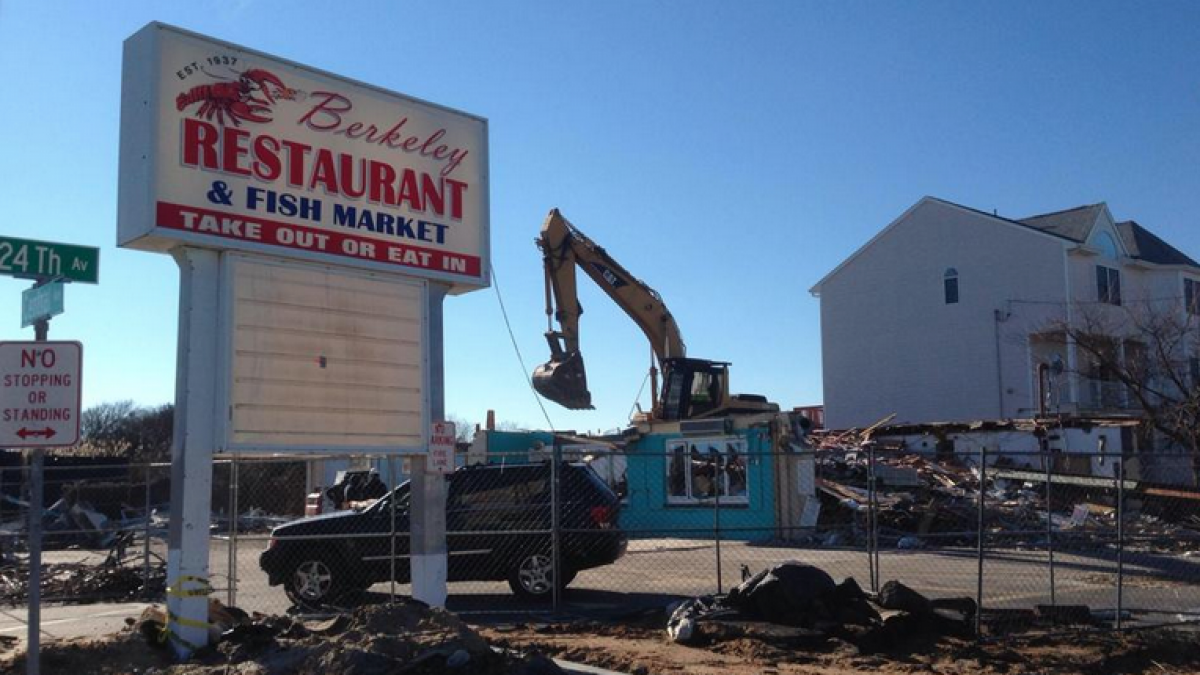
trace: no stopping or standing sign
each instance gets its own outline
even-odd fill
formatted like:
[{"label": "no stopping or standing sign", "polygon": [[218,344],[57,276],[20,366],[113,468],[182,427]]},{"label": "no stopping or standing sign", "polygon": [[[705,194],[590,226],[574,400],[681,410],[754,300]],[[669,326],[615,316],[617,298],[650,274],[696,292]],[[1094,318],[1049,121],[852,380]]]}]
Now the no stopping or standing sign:
[{"label": "no stopping or standing sign", "polygon": [[0,342],[0,447],[67,447],[79,443],[80,428],[82,345],[75,341],[51,342]]}]

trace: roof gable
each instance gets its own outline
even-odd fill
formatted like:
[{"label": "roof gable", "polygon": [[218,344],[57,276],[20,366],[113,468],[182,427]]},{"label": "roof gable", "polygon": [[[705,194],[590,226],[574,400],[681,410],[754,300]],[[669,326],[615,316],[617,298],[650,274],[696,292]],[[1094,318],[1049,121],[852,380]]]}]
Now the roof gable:
[{"label": "roof gable", "polygon": [[1018,221],[1022,223],[1043,231],[1080,243],[1086,242],[1094,226],[1107,210],[1106,204],[1102,202],[1095,204],[1087,205],[1061,211],[1027,217]]}]

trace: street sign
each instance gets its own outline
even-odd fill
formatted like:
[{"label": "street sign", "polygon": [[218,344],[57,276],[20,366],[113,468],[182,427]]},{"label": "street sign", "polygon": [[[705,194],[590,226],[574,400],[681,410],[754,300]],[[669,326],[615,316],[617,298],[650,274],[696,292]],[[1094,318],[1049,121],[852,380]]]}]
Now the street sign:
[{"label": "street sign", "polygon": [[22,328],[30,326],[39,320],[48,319],[63,313],[64,302],[63,283],[59,281],[55,281],[28,289],[22,292]]},{"label": "street sign", "polygon": [[58,342],[0,342],[0,447],[67,447],[78,444],[80,433],[80,413],[82,346],[78,341]]},{"label": "street sign", "polygon": [[0,236],[0,274],[29,278],[58,278],[81,283],[98,283],[99,248]]},{"label": "street sign", "polygon": [[454,454],[456,439],[455,423],[451,422],[433,422],[430,442],[428,460],[428,472],[448,474],[454,471]]}]

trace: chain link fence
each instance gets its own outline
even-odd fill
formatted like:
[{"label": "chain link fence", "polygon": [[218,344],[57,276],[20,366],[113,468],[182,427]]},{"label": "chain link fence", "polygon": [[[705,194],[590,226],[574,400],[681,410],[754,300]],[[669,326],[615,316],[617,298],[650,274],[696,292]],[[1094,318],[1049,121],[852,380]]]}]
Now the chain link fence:
[{"label": "chain link fence", "polygon": [[[474,466],[461,466],[448,480],[446,514],[450,608],[465,614],[517,612],[620,616],[687,597],[727,592],[749,575],[787,560],[807,563],[875,592],[895,579],[931,598],[969,598],[977,604],[977,628],[984,637],[1037,629],[1112,629],[1200,621],[1200,493],[1147,484],[1126,475],[1137,456],[1068,453],[920,455],[873,447],[781,453],[753,453],[732,441],[724,446],[667,445],[662,452],[626,454],[608,449],[561,447],[487,456]],[[405,457],[227,458],[214,464],[209,582],[217,599],[248,611],[276,613],[347,607],[411,594],[409,461]],[[1,602],[19,608],[28,598],[28,522],[39,513],[45,534],[41,585],[43,603],[163,601],[171,467],[159,464],[112,464],[66,467],[49,463],[41,509],[29,503],[30,469],[22,466],[0,469]]]}]

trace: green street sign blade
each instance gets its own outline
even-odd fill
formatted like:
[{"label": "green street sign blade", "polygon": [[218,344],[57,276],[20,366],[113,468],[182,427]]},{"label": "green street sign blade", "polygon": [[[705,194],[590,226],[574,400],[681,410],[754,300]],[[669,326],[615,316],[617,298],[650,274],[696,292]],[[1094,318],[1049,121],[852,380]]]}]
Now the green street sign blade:
[{"label": "green street sign blade", "polygon": [[27,327],[42,319],[48,319],[63,313],[64,309],[64,301],[63,282],[55,281],[43,285],[25,290],[22,294],[22,328]]},{"label": "green street sign blade", "polygon": [[0,274],[25,278],[46,279],[56,278],[79,283],[98,283],[99,248],[0,236]]}]

